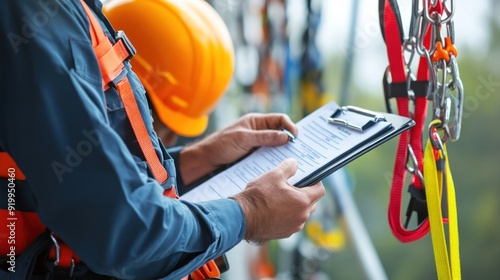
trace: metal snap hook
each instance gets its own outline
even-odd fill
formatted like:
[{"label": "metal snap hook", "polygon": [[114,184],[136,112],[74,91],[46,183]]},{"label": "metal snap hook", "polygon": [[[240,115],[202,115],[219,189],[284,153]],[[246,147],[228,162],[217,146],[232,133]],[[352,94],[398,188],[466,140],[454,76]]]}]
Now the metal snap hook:
[{"label": "metal snap hook", "polygon": [[[460,137],[462,117],[463,111],[464,95],[463,84],[460,78],[459,73],[458,64],[454,55],[451,53],[449,65],[452,79],[447,86],[447,96],[452,104],[450,106],[450,111],[453,111],[453,118],[449,120],[448,126],[449,128],[449,136],[452,141],[457,141]],[[455,95],[451,94],[456,91]]]},{"label": "metal snap hook", "polygon": [[418,161],[412,147],[408,144],[407,149],[408,153],[407,160],[405,167],[407,171],[413,175],[415,175],[419,178],[422,185],[424,184],[424,178],[422,173],[419,168]]},{"label": "metal snap hook", "polygon": [[[444,156],[444,148],[443,143],[445,143],[448,139],[448,132],[443,128],[441,120],[437,119],[434,119],[429,125],[429,139],[434,149],[442,151]],[[439,136],[438,130],[443,130],[443,136]]]}]

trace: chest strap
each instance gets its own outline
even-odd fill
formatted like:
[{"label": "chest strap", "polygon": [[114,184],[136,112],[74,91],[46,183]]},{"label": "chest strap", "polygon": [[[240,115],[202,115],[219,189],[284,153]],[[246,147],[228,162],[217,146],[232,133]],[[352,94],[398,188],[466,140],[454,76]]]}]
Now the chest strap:
[{"label": "chest strap", "polygon": [[[90,22],[90,32],[94,51],[98,60],[102,75],[102,79],[104,90],[114,86],[118,91],[134,133],[156,180],[160,183],[165,182],[168,178],[168,173],[160,162],[153,147],[143,120],[138,107],[124,67],[123,62],[133,57],[135,53],[135,49],[122,31],[117,32],[116,42],[113,46],[103,31],[99,23],[89,8],[83,0],[80,0],[86,12]],[[202,266],[185,278],[194,280],[209,279],[215,278],[220,276],[220,272],[214,260],[212,260]],[[169,189],[164,191],[164,195],[174,198],[178,198],[173,186]]]},{"label": "chest strap", "polygon": [[[161,163],[153,146],[140,112],[132,89],[129,81],[126,75],[127,71],[122,63],[135,55],[135,49],[122,31],[117,32],[116,43],[112,44],[102,29],[97,19],[83,0],[80,0],[90,22],[90,32],[94,51],[98,61],[102,76],[103,90],[114,86],[118,91],[130,123],[141,149],[153,175],[160,184],[164,183],[168,178],[168,173]],[[172,187],[166,191],[165,195],[174,198],[178,198],[174,187]]]}]

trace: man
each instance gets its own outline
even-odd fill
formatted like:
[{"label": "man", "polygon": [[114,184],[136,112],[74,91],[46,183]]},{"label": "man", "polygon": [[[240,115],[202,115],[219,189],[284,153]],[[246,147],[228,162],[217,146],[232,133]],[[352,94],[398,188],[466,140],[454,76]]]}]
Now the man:
[{"label": "man", "polygon": [[234,48],[229,30],[220,16],[212,6],[205,1],[197,0],[186,0],[182,1],[172,0],[108,0],[103,7],[104,13],[115,29],[124,30],[138,52],[131,61],[134,72],[139,78],[146,90],[150,107],[153,112],[155,131],[167,147],[175,144],[176,136],[195,137],[201,135],[207,128],[209,115],[226,91],[234,71]]},{"label": "man", "polygon": [[[296,160],[286,159],[275,168],[250,182],[243,192],[231,198],[194,204],[163,196],[163,192],[177,185],[178,189],[219,168],[240,158],[259,146],[270,146],[285,144],[289,136],[279,130],[282,126],[296,135],[296,126],[283,114],[260,115],[251,114],[244,116],[232,125],[193,145],[166,152],[153,130],[143,87],[131,70],[128,62],[124,62],[136,101],[155,151],[168,172],[168,180],[160,184],[154,179],[138,144],[116,88],[103,89],[102,79],[89,34],[89,21],[80,0],[5,0],[0,2],[0,41],[1,49],[0,80],[3,86],[0,96],[0,148],[12,157],[20,169],[9,167],[6,173],[18,177],[20,170],[26,176],[26,181],[2,179],[0,202],[3,224],[13,208],[15,231],[1,225],[1,254],[6,257],[14,249],[16,271],[27,263],[24,258],[35,240],[27,237],[33,227],[45,226],[72,249],[93,275],[134,279],[180,279],[210,260],[226,252],[243,239],[254,242],[286,237],[301,229],[325,190],[321,184],[298,190],[286,182],[297,170]],[[87,4],[95,12],[107,34],[116,37],[101,12],[101,2],[88,0]],[[15,188],[15,201],[9,200],[6,186]],[[37,218],[23,225],[19,220],[35,213]],[[17,274],[9,269],[0,272],[15,278]],[[16,245],[3,246],[12,235]],[[43,267],[37,266],[33,274],[44,274]]]}]

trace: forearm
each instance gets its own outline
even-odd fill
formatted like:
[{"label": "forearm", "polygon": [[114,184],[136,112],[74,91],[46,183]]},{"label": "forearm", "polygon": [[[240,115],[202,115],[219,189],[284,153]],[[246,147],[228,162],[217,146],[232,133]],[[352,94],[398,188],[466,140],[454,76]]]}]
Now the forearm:
[{"label": "forearm", "polygon": [[188,185],[207,175],[216,170],[218,166],[211,164],[210,159],[212,151],[211,151],[206,143],[206,139],[201,141],[190,145],[185,146],[180,152],[179,157],[179,164],[180,170],[177,172],[180,174],[183,181],[184,185]]}]

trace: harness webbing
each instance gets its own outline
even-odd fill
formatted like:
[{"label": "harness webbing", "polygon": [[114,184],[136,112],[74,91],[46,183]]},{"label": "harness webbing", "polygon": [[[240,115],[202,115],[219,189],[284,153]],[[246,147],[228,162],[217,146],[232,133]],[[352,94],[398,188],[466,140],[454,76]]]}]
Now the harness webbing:
[{"label": "harness webbing", "polygon": [[[386,43],[389,62],[389,67],[384,77],[384,86],[387,108],[390,113],[389,98],[395,97],[399,114],[413,119],[417,124],[408,132],[401,135],[398,144],[389,204],[389,222],[394,236],[402,242],[410,242],[422,238],[430,231],[431,234],[438,279],[461,279],[457,215],[454,186],[446,152],[446,139],[457,140],[460,130],[463,91],[454,57],[458,54],[452,43],[453,31],[453,24],[451,20],[453,13],[453,7],[447,7],[444,0],[437,0],[433,3],[423,0],[421,11],[417,0],[413,0],[412,20],[408,39],[404,39],[397,0],[380,0],[381,14],[380,20],[382,32]],[[411,196],[407,212],[407,219],[405,225],[401,226],[401,197],[407,171],[412,175],[409,190]],[[429,127],[429,137],[424,155],[422,147],[423,131],[427,109],[428,98],[434,102],[433,118]],[[413,211],[418,213],[418,226],[412,230],[408,230],[408,221]],[[412,59],[417,53],[420,57],[415,79],[411,69]],[[445,44],[444,49],[442,45],[441,29],[443,24],[447,24],[448,36],[444,38]],[[451,109],[451,102],[455,102],[455,115],[451,123],[448,114]],[[448,241],[445,232],[445,223],[448,223]],[[447,82],[447,73],[451,73],[452,80]],[[437,75],[440,70],[443,75],[439,81]],[[450,93],[457,88],[456,98]],[[413,101],[414,108],[409,107],[409,101]],[[411,53],[408,57],[404,56],[405,52]],[[438,130],[443,132],[443,137],[439,135]],[[389,74],[391,78],[390,85],[388,80]]]},{"label": "harness webbing", "polygon": [[[118,36],[116,44],[112,44],[109,39],[105,34],[93,13],[84,1],[80,0],[90,23],[90,32],[93,48],[98,61],[102,76],[103,90],[106,90],[112,86],[116,87],[123,102],[126,113],[139,144],[154,177],[160,184],[165,182],[168,178],[168,173],[161,163],[154,149],[140,112],[127,76],[127,72],[124,66],[123,62],[131,58],[134,53],[133,48],[129,43],[126,37]],[[79,260],[78,256],[65,244],[58,239],[55,235],[51,235],[54,245],[51,249],[48,257],[55,260],[54,265],[59,267],[72,269]],[[15,179],[20,180],[25,180],[26,178],[17,165],[12,157],[6,152],[0,151],[0,177],[8,178],[8,170],[16,170],[11,174],[15,174]],[[171,185],[171,188],[164,191],[164,195],[173,198],[178,198],[175,187]],[[26,213],[28,214],[17,213],[25,216],[29,214],[36,215],[36,213]],[[38,218],[31,218],[31,220],[38,221]],[[20,219],[18,224],[22,225],[22,220]],[[124,33],[116,33],[120,36]],[[21,239],[21,233],[19,233],[19,239]]]},{"label": "harness webbing", "polygon": [[6,152],[0,152],[0,178],[8,178],[9,176],[9,169],[13,168],[16,172],[12,173],[15,174],[15,179],[20,180],[25,180],[26,178],[10,155]]},{"label": "harness webbing", "polygon": [[[115,86],[118,91],[134,133],[138,141],[142,151],[155,178],[160,183],[164,183],[168,178],[168,174],[166,170],[160,162],[151,141],[138,107],[124,67],[122,62],[133,57],[135,50],[131,53],[131,45],[126,37],[122,37],[113,45],[103,31],[99,23],[90,9],[83,0],[80,0],[86,12],[90,22],[90,32],[94,51],[98,60],[102,75],[102,80],[104,89],[110,86]],[[220,273],[215,261],[211,260],[183,279],[188,279],[198,280],[219,277]],[[164,191],[164,195],[169,197],[179,199],[174,186]],[[117,78],[122,80],[116,82]]]},{"label": "harness webbing", "polygon": [[[113,45],[103,31],[97,19],[83,0],[80,0],[84,8],[90,23],[90,32],[94,51],[98,60],[102,76],[102,81],[104,90],[111,86],[115,87],[118,91],[131,125],[140,147],[155,178],[160,184],[165,182],[168,178],[168,173],[159,160],[151,141],[140,112],[126,73],[123,63],[134,55],[127,45],[126,38],[120,39]],[[177,198],[176,189],[172,187],[164,194],[170,197]]]},{"label": "harness webbing", "polygon": [[[415,170],[411,180],[410,190],[412,196],[407,214],[407,223],[412,213],[421,201],[417,201],[416,194],[423,192],[423,183],[418,174],[423,172],[422,132],[424,127],[427,108],[426,87],[414,88],[414,111],[410,112],[409,104],[410,100],[407,87],[409,79],[403,54],[403,32],[397,2],[393,0],[384,0],[383,19],[383,32],[386,43],[391,81],[388,98],[395,97],[399,115],[414,118],[415,126],[408,132],[402,133],[399,139],[394,166],[388,213],[389,223],[394,236],[402,242],[411,242],[425,236],[429,231],[430,226],[427,219],[426,206],[421,204],[418,220],[419,224],[414,230],[408,230],[401,222],[401,209],[403,190],[407,173],[407,161],[410,149],[414,156],[418,170]],[[421,57],[417,74],[417,81],[421,83],[428,83],[428,68],[426,59]],[[425,44],[429,44],[430,36],[430,31],[427,31]],[[423,194],[418,200],[425,199]]]},{"label": "harness webbing", "polygon": [[[446,144],[441,142],[437,131],[433,128],[440,120],[434,120],[431,124],[431,129],[430,136],[426,145],[424,161],[425,161],[425,176],[426,192],[428,199],[429,219],[431,227],[431,235],[437,274],[439,280],[446,280],[450,279],[457,280],[461,279],[458,221],[454,183],[449,165]],[[446,233],[444,221],[447,216],[448,227],[448,236]]]}]

